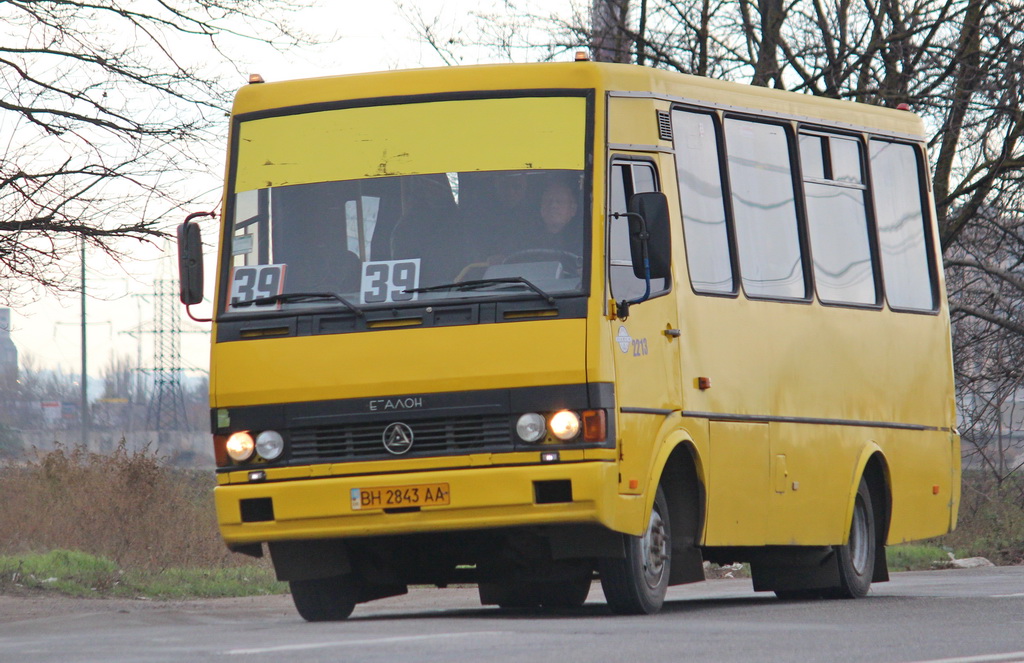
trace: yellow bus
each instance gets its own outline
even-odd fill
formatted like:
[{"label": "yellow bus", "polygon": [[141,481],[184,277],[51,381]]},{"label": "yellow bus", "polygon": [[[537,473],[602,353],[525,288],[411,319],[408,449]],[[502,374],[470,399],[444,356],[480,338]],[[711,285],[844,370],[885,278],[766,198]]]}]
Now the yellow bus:
[{"label": "yellow bus", "polygon": [[[219,250],[211,359],[211,414],[217,471],[216,508],[223,538],[234,552],[269,556],[305,620],[344,620],[358,603],[406,592],[408,585],[478,584],[481,603],[505,608],[579,606],[598,578],[611,611],[636,615],[660,610],[668,586],[704,579],[704,563],[749,562],[755,589],[789,597],[861,597],[887,576],[886,545],[950,532],[957,520],[960,463],[948,320],[921,120],[912,113],[682,75],[636,66],[578,61],[403,71],[246,85],[234,100]],[[198,229],[191,221],[179,227],[183,303],[202,301]]]}]

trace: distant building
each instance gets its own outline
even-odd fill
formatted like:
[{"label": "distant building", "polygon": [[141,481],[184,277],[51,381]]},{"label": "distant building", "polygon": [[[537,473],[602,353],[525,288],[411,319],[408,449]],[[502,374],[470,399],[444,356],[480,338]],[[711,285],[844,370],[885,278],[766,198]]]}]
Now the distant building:
[{"label": "distant building", "polygon": [[18,352],[11,336],[11,313],[9,308],[0,308],[0,389],[6,390],[15,388],[18,378]]}]

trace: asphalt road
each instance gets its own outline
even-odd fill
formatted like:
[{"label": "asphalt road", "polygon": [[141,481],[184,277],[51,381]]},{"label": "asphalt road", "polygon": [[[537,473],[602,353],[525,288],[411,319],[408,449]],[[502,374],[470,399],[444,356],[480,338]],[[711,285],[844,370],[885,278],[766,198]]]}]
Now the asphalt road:
[{"label": "asphalt road", "polygon": [[978,663],[1024,661],[1024,566],[894,574],[892,582],[876,585],[864,600],[780,601],[770,594],[753,593],[749,579],[717,580],[669,589],[669,600],[658,616],[625,618],[610,615],[596,582],[587,605],[577,611],[508,611],[479,606],[475,589],[414,589],[409,595],[360,605],[346,623],[311,624],[301,621],[287,596],[181,602],[123,601],[0,597],[0,663],[22,663],[250,661],[386,661],[455,663],[485,661],[575,662],[616,661],[777,661]]}]

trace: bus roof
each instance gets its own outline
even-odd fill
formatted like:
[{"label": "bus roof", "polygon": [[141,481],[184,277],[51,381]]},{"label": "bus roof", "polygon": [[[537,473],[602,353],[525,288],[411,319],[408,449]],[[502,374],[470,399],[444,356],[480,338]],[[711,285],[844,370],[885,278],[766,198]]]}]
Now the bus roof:
[{"label": "bus roof", "polygon": [[690,102],[797,118],[809,118],[919,137],[925,135],[920,117],[907,111],[719,80],[633,65],[582,61],[583,62],[479,65],[391,71],[253,84],[243,87],[236,96],[233,109],[235,115],[301,106],[325,104],[366,99],[469,92],[551,89],[593,89],[601,93],[620,93],[628,95],[647,95],[672,101]]}]

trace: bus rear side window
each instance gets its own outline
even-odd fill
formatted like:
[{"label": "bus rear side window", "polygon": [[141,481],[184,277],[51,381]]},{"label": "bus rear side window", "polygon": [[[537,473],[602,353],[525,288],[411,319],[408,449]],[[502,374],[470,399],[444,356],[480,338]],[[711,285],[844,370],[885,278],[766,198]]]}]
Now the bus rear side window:
[{"label": "bus rear side window", "polygon": [[808,228],[817,294],[823,302],[871,305],[878,303],[865,202],[866,188],[864,184],[860,143],[851,138],[813,134],[801,134],[800,139]]},{"label": "bus rear side window", "polygon": [[928,255],[928,247],[925,231],[925,216],[922,203],[921,168],[914,146],[874,139],[870,143],[871,172],[883,276],[887,302],[894,308],[922,310],[933,310],[935,306],[935,293]]}]

